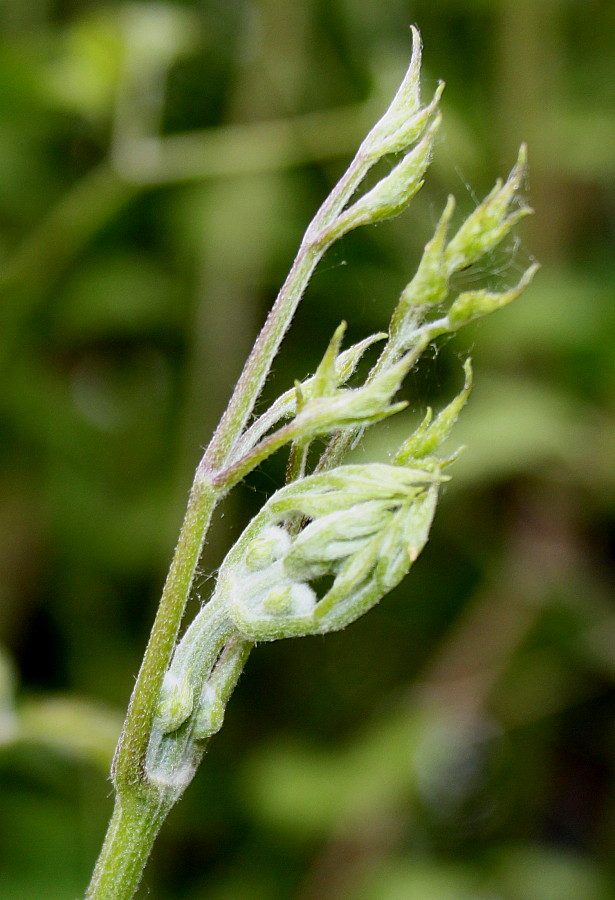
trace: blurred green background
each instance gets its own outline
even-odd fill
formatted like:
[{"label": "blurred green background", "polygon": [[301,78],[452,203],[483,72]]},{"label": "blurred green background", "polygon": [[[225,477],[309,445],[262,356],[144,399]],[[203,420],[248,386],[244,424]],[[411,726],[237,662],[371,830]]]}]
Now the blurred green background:
[{"label": "blurred green background", "polygon": [[[520,141],[530,143],[527,195],[537,213],[508,245],[466,276],[466,284],[503,288],[536,256],[544,266],[531,290],[511,307],[442,345],[407,381],[413,412],[374,431],[358,458],[382,460],[427,403],[442,404],[461,387],[461,361],[472,352],[477,384],[455,436],[468,445],[441,502],[430,543],[405,583],[366,617],[341,634],[263,645],[253,654],[199,775],[165,824],[141,896],[189,900],[606,900],[615,896],[615,4],[607,0],[225,0],[122,4],[81,0],[0,0],[0,364],[2,368],[0,470],[0,900],[64,900],[83,895],[111,807],[110,758],[176,537],[194,468],[310,217],[397,86],[409,58],[411,22],[424,34],[424,95],[445,79],[444,123],[427,184],[404,217],[349,236],[329,252],[315,277],[266,391],[270,398],[312,370],[337,323],[346,317],[352,340],[384,326],[450,191],[466,213],[513,164]],[[228,500],[203,562],[200,595],[233,537],[283,477],[284,459],[275,459]]]}]

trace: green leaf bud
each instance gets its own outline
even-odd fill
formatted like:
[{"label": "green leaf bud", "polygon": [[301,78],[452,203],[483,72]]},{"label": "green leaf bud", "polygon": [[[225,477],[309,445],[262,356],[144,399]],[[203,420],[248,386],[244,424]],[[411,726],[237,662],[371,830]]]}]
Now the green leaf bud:
[{"label": "green leaf bud", "polygon": [[347,327],[345,322],[341,322],[336,330],[314,375],[311,381],[311,396],[330,396],[334,394],[338,384],[336,369],[336,360],[339,356],[342,340]]},{"label": "green leaf bud", "polygon": [[[401,294],[399,307],[403,310],[404,306],[411,304],[424,305],[436,305],[446,298],[448,283],[448,275],[445,263],[446,236],[455,207],[455,198],[450,195],[432,238],[426,245],[416,274]],[[395,325],[395,318],[400,313],[396,310],[393,319]]]},{"label": "green leaf bud", "polygon": [[416,327],[422,316],[425,307],[434,306],[444,301],[448,293],[449,274],[445,261],[446,238],[448,229],[455,207],[454,196],[450,196],[432,238],[426,245],[415,275],[402,292],[392,316],[389,335],[391,342],[399,353],[411,347],[414,343],[416,336]]},{"label": "green leaf bud", "polygon": [[420,109],[406,119],[397,130],[386,134],[386,128],[389,124],[385,119],[380,121],[378,131],[380,138],[374,133],[373,138],[366,150],[376,159],[390,153],[399,153],[415,143],[424,131],[429,121],[434,115],[438,107],[445,86],[442,81],[438,86],[431,101],[427,106]]},{"label": "green leaf bud", "polygon": [[352,554],[342,565],[332,586],[316,607],[314,617],[319,623],[318,631],[335,630],[353,621],[365,612],[401,581],[419,554],[427,540],[436,504],[438,485],[433,483],[429,485],[416,485],[396,510],[392,508],[388,523],[380,533],[374,535],[359,552]]},{"label": "green leaf bud", "polygon": [[422,52],[421,36],[416,28],[412,26],[412,53],[410,63],[405,76],[389,107],[364,140],[359,153],[377,159],[386,154],[400,152],[415,142],[419,137],[437,106],[444,87],[441,82],[432,100],[426,107],[421,108],[420,85],[420,75]]},{"label": "green leaf bud", "polygon": [[[297,386],[288,391],[278,398],[266,412],[259,417],[256,421],[246,432],[244,437],[238,441],[238,455],[240,456],[257,443],[260,438],[272,427],[282,419],[296,414],[298,393]],[[337,386],[343,385],[353,374],[360,360],[368,348],[377,342],[386,338],[387,334],[383,332],[372,335],[339,354],[335,361],[335,377]],[[314,375],[300,384],[299,393],[302,398],[311,396]]]},{"label": "green leaf bud", "polygon": [[249,568],[257,570],[266,568],[281,557],[288,548],[290,543],[290,537],[284,529],[276,526],[272,526],[264,530],[259,537],[255,538],[247,548],[245,556],[246,564]]},{"label": "green leaf bud", "polygon": [[262,608],[264,612],[272,616],[283,615],[287,615],[291,612],[292,606],[292,599],[291,584],[279,584],[271,588],[266,594],[262,600]]},{"label": "green leaf bud", "polygon": [[339,390],[332,396],[322,396],[311,399],[301,396],[301,408],[296,417],[295,422],[296,439],[304,439],[346,428],[351,428],[377,422],[404,409],[407,404],[403,402],[391,404],[390,401],[400,386],[412,362],[410,358],[404,358],[359,388]]},{"label": "green leaf bud", "polygon": [[441,116],[438,112],[421,141],[394,167],[392,171],[334,220],[329,229],[321,238],[328,242],[333,238],[337,238],[357,227],[390,218],[400,213],[423,185],[423,177],[431,159],[435,135],[441,121]]},{"label": "green leaf bud", "polygon": [[388,591],[402,580],[411,564],[415,562],[426,543],[434,514],[437,500],[437,485],[432,485],[430,488],[417,492],[411,504],[399,511],[383,534],[375,574],[376,580],[380,587]]},{"label": "green leaf bud", "polygon": [[276,493],[268,502],[272,516],[277,516],[281,519],[293,511],[312,519],[372,501],[379,500],[389,501],[391,497],[407,490],[418,483],[439,480],[439,476],[419,468],[409,468],[377,463],[365,465],[347,465],[298,481]]},{"label": "green leaf bud", "polygon": [[420,107],[421,102],[420,87],[420,79],[422,59],[422,41],[419,30],[411,25],[412,45],[411,59],[406,73],[394,97],[385,113],[368,134],[364,143],[377,143],[387,134],[393,134],[407,122]]},{"label": "green leaf bud", "polygon": [[433,422],[430,409],[419,427],[402,446],[396,454],[394,462],[399,465],[410,464],[414,461],[420,461],[432,455],[449,436],[461,410],[465,404],[470,393],[472,382],[472,371],[471,362],[468,358],[464,364],[465,382],[462,391],[439,414]]},{"label": "green leaf bud", "polygon": [[481,317],[503,307],[519,296],[532,280],[540,266],[534,263],[526,271],[516,286],[508,291],[500,292],[491,292],[485,289],[463,293],[453,303],[448,314],[448,321],[452,331],[467,324],[474,319]]},{"label": "green leaf bud", "polygon": [[490,193],[470,216],[466,219],[448,245],[445,255],[447,269],[449,275],[469,266],[496,246],[520,219],[533,211],[528,207],[522,206],[514,212],[510,212],[510,207],[525,175],[527,166],[527,149],[524,143],[520,148],[517,162],[505,183],[498,180]]},{"label": "green leaf bud", "polygon": [[390,517],[390,500],[370,500],[321,516],[310,523],[299,533],[284,559],[284,569],[291,577],[304,580],[317,577],[327,572],[333,561],[344,558],[361,549],[365,544],[366,538],[380,531],[386,524]]},{"label": "green leaf bud", "polygon": [[203,688],[198,708],[195,713],[193,727],[193,735],[195,739],[200,740],[206,739],[210,737],[221,729],[224,719],[225,705],[216,687],[209,683],[206,683]]},{"label": "green leaf bud", "polygon": [[193,691],[188,678],[179,676],[168,670],[164,678],[159,702],[156,715],[156,724],[163,733],[169,733],[177,730],[188,718],[192,713],[194,702]]},{"label": "green leaf bud", "polygon": [[291,580],[280,564],[275,564],[260,578],[252,577],[243,567],[226,571],[224,581],[230,597],[229,610],[232,618],[241,635],[252,640],[270,640],[297,633],[297,624],[310,621],[317,601],[316,594],[309,584]]},{"label": "green leaf bud", "polygon": [[263,610],[270,615],[291,617],[304,616],[310,614],[315,606],[316,596],[313,590],[306,584],[298,582],[276,585],[267,592],[262,602]]},{"label": "green leaf bud", "polygon": [[251,647],[250,643],[238,637],[233,637],[226,644],[213,670],[201,690],[198,706],[194,713],[192,727],[193,737],[198,740],[206,739],[217,732],[222,727],[226,704],[237,682]]},{"label": "green leaf bud", "polygon": [[[309,476],[278,491],[250,524],[222,565],[219,577],[219,588],[228,598],[229,613],[240,633],[251,640],[271,640],[287,636],[325,632],[343,627],[380,599],[408,570],[426,541],[441,475],[437,472],[375,464],[362,466],[344,466],[332,471]],[[278,527],[294,514],[311,520],[296,536],[290,535],[290,544],[284,555],[265,569],[257,571],[248,564],[247,556],[257,537],[272,527]],[[319,580],[327,574],[334,578],[328,591]]]}]

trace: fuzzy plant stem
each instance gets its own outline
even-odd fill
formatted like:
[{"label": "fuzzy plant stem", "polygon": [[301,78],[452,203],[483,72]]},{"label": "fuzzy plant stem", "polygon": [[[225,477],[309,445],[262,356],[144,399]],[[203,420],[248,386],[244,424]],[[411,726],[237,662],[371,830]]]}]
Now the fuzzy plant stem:
[{"label": "fuzzy plant stem", "polygon": [[276,354],[312,273],[327,246],[309,237],[318,233],[345,201],[364,174],[363,166],[357,160],[315,217],[286,280],[254,346],[219,425],[199,465],[189,498],[187,510],[142,665],[135,687],[115,759],[114,772],[116,787],[128,786],[140,780],[144,756],[162,680],[174,646],[214,508],[222,498],[244,474],[242,467],[228,465],[234,446],[250,416]]},{"label": "fuzzy plant stem", "polygon": [[331,242],[321,238],[323,231],[340,211],[364,176],[369,164],[359,153],[342,179],[317,213],[308,230],[290,272],[258,337],[219,425],[201,461],[190,493],[187,510],[138,677],[135,685],[114,761],[113,778],[116,791],[116,806],[87,896],[88,900],[120,900],[132,897],[160,826],[172,805],[161,796],[158,789],[148,783],[145,767],[145,758],[164,675],[171,658],[215,506],[243,474],[237,466],[229,466],[235,445],[247,423],[279,347],[315,267]]},{"label": "fuzzy plant stem", "polygon": [[137,889],[152,845],[173,802],[151,797],[141,797],[124,793],[116,802],[105,840],[86,896],[88,900],[92,898],[118,898],[132,897]]},{"label": "fuzzy plant stem", "polygon": [[[430,341],[512,301],[530,281],[536,267],[530,267],[517,286],[505,292],[471,291],[458,295],[443,318],[431,319],[425,313],[448,298],[450,277],[492,249],[529,210],[510,206],[524,173],[525,149],[505,185],[500,181],[449,242],[446,237],[453,206],[450,200],[413,280],[403,292],[392,319],[388,343],[362,388],[343,388],[364,350],[383,335],[376,335],[340,353],[344,325],[338,328],[315,375],[278,399],[249,429],[248,423],[279,348],[314,269],[329,246],[351,229],[398,215],[422,185],[440,118],[437,107],[442,85],[426,107],[419,97],[420,37],[413,28],[413,56],[407,73],[387,112],[366,137],[349,168],[312,220],[287,278],[260,333],[194,478],[186,513],[115,756],[112,773],[116,796],[114,814],[86,896],[87,900],[129,900],[133,897],[160,826],[191,780],[210,736],[220,728],[226,703],[255,641],[324,633],[344,627],[376,603],[403,578],[427,540],[444,462],[431,454],[445,440],[470,389],[469,363],[464,390],[432,423],[430,414],[399,450],[392,466],[337,466],[351,443],[365,428],[405,407],[392,401],[405,375]],[[288,485],[276,493],[247,527],[221,565],[213,594],[178,642],[178,636],[214,509],[227,492],[267,457],[286,444],[292,446]],[[369,169],[386,155],[406,154],[372,189],[353,197]],[[305,476],[306,451],[315,436],[330,438],[315,474]],[[319,597],[313,584],[326,573],[335,577],[325,596]]]},{"label": "fuzzy plant stem", "polygon": [[348,200],[364,177],[371,163],[360,150],[343,177],[321,207],[308,228],[296,258],[248,358],[225,412],[199,465],[190,495],[186,514],[141,669],[135,687],[116,757],[114,768],[116,785],[134,783],[139,777],[162,679],[174,646],[214,508],[220,500],[240,478],[239,469],[227,467],[234,448],[252,412],[277,352],[315,267],[334,238],[323,240],[322,235]]}]

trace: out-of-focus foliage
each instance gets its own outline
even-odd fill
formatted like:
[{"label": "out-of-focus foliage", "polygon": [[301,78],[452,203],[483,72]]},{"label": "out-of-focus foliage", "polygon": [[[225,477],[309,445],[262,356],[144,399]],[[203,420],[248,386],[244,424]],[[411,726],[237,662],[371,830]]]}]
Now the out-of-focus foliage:
[{"label": "out-of-focus foliage", "polygon": [[[0,316],[1,414],[0,677],[0,899],[64,898],[82,894],[112,807],[106,769],[174,542],[192,471],[308,220],[404,71],[410,49],[409,23],[417,22],[425,43],[426,94],[445,78],[444,123],[430,177],[406,216],[344,239],[320,266],[277,367],[272,395],[313,370],[333,329],[346,317],[353,340],[383,327],[451,190],[467,212],[511,165],[522,139],[530,145],[529,200],[537,212],[518,241],[461,279],[465,288],[480,281],[500,290],[514,283],[532,254],[544,265],[531,291],[510,307],[444,346],[410,379],[408,419],[385,423],[359,453],[362,460],[398,445],[427,403],[441,404],[460,387],[460,360],[471,343],[477,385],[455,433],[469,448],[455,465],[427,548],[407,581],[373,613],[340,634],[263,646],[252,657],[200,774],[165,826],[144,883],[144,897],[224,900],[462,900],[606,900],[615,896],[615,303],[615,7],[604,0],[453,0],[436,4],[423,0],[258,0],[115,3],[80,0],[0,0]],[[282,459],[274,461],[228,504],[203,563],[202,593],[225,548],[284,475]]]}]

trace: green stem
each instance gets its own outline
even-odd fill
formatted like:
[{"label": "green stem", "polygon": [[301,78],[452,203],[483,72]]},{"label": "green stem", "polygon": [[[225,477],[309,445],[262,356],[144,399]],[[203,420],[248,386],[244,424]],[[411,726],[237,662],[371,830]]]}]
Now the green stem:
[{"label": "green stem", "polygon": [[223,492],[216,491],[207,480],[197,476],[192,488],[187,510],[142,664],[131,699],[126,719],[114,760],[114,782],[118,791],[129,790],[144,779],[144,761],[163,678],[171,657],[213,510]]},{"label": "green stem", "polygon": [[141,797],[133,795],[118,796],[103,846],[86,895],[86,900],[129,900],[137,889],[154,841],[173,802],[159,797]]},{"label": "green stem", "polygon": [[119,900],[133,895],[159,827],[178,794],[160,801],[160,793],[148,780],[145,763],[164,675],[169,665],[214,508],[228,490],[276,444],[286,435],[284,427],[245,459],[229,466],[237,442],[244,430],[281,343],[315,267],[335,236],[331,227],[326,241],[322,236],[349,199],[371,164],[360,151],[343,178],[313,219],[287,278],[257,339],[225,412],[198,468],[189,499],[188,507],[140,671],[135,686],[114,761],[113,774],[117,795],[117,805],[97,867],[89,898]]},{"label": "green stem", "polygon": [[283,338],[287,331],[314,269],[327,249],[338,238],[334,233],[324,242],[322,238],[325,228],[330,225],[352,195],[370,167],[370,162],[359,152],[338,184],[317,212],[309,227],[292,267],[258,336],[226,409],[200,465],[205,468],[222,468],[228,460],[234,445],[241,435],[250,417]]},{"label": "green stem", "polygon": [[314,269],[325,250],[312,245],[302,247],[254,345],[226,409],[200,466],[212,465],[216,468],[222,468],[229,457],[232,447],[240,436],[251,414],[279,347]]}]

